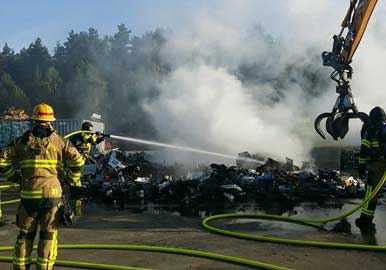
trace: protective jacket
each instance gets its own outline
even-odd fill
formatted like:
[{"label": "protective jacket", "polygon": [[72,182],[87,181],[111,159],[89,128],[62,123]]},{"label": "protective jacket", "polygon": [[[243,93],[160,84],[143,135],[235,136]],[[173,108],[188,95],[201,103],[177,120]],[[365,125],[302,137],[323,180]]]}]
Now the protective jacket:
[{"label": "protective jacket", "polygon": [[385,131],[386,125],[374,126],[371,125],[362,129],[361,136],[362,137],[361,141],[361,145],[359,158],[359,162],[360,172],[366,169],[371,162],[382,160],[386,158],[385,148],[386,136]]},{"label": "protective jacket", "polygon": [[59,180],[59,176],[64,176],[64,167],[68,168],[66,179],[71,185],[79,185],[81,173],[80,170],[84,164],[84,159],[79,153],[71,144],[60,137],[53,129],[52,133],[46,137],[40,138],[33,135],[32,131],[28,131],[13,144],[3,150],[0,154],[0,167],[4,173],[3,176],[8,179],[13,178],[18,167],[21,172],[21,198],[28,199],[51,198],[61,198],[62,194],[61,184]]}]

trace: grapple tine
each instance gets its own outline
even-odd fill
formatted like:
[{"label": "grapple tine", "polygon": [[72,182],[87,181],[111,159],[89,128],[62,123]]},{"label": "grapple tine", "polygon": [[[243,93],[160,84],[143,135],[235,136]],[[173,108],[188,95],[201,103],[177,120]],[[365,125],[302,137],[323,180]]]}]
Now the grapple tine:
[{"label": "grapple tine", "polygon": [[357,112],[355,113],[346,113],[347,118],[354,119],[360,119],[365,125],[369,123],[370,120],[368,115],[366,113],[362,112]]},{"label": "grapple tine", "polygon": [[321,122],[324,118],[328,118],[328,117],[332,116],[332,113],[323,113],[319,115],[318,115],[314,122],[314,128],[319,135],[325,140],[326,140],[326,138],[323,131],[321,130],[320,126]]}]

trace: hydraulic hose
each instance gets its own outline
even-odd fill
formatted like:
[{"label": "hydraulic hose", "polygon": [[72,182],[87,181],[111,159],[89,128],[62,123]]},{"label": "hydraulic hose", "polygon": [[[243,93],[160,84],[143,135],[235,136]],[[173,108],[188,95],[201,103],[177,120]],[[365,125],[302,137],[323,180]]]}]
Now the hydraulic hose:
[{"label": "hydraulic hose", "polygon": [[[58,245],[58,249],[88,249],[111,250],[120,250],[135,251],[152,252],[190,256],[213,260],[249,267],[256,269],[288,270],[289,268],[274,265],[253,260],[204,251],[198,250],[180,248],[170,247],[149,246],[135,245],[124,245],[92,244],[75,244],[71,245]],[[58,260],[56,264],[57,265],[73,267],[78,267],[92,269],[146,269],[144,268],[135,268],[133,267],[129,268],[117,265],[106,265],[94,263],[60,261]],[[0,261],[5,262],[12,262],[12,257],[0,257]],[[13,247],[0,247],[0,251],[9,251],[13,250]]]},{"label": "hydraulic hose", "polygon": [[386,251],[386,245],[380,246],[359,244],[341,243],[332,242],[312,241],[302,240],[271,237],[233,231],[219,228],[209,224],[209,222],[216,220],[241,218],[271,220],[286,222],[297,223],[307,225],[314,223],[326,223],[342,219],[353,214],[368,202],[376,196],[382,187],[386,180],[386,171],[370,196],[362,201],[362,202],[352,209],[336,216],[321,218],[300,218],[263,214],[228,214],[216,215],[205,218],[202,221],[202,226],[212,232],[228,236],[244,239],[268,242],[278,243],[307,246],[323,247],[328,248],[336,248],[379,251]]}]

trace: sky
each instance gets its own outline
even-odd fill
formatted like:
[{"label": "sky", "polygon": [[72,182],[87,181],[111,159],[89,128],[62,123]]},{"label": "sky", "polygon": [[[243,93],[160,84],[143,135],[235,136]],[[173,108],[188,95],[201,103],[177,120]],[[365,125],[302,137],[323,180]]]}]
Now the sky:
[{"label": "sky", "polygon": [[[17,51],[33,42],[37,37],[41,38],[48,48],[52,51],[58,41],[63,43],[71,29],[76,32],[86,31],[91,27],[96,28],[101,35],[114,33],[118,24],[123,23],[136,35],[140,35],[157,27],[175,29],[188,27],[191,22],[209,17],[218,19],[229,25],[243,27],[252,23],[261,24],[264,28],[276,33],[280,36],[293,35],[297,27],[310,29],[310,25],[317,27],[328,28],[317,35],[310,33],[312,37],[304,37],[310,40],[319,37],[329,43],[331,41],[325,38],[325,33],[337,30],[337,24],[341,20],[341,16],[330,16],[331,23],[322,25],[316,25],[321,22],[315,15],[325,19],[325,14],[331,14],[338,9],[340,15],[347,9],[347,3],[340,0],[320,0],[316,1],[302,0],[279,0],[271,1],[267,7],[267,0],[129,0],[67,0],[63,1],[43,0],[18,0],[16,1],[6,1],[0,10],[0,47],[6,42]],[[306,18],[301,25],[296,25],[296,28],[288,28],[294,21],[298,24],[297,17]],[[313,20],[309,20],[308,16],[312,16]]]},{"label": "sky", "polygon": [[39,36],[51,51],[58,41],[61,42],[65,41],[67,34],[73,29],[75,32],[84,31],[91,27],[96,28],[101,35],[114,33],[118,24],[123,23],[137,35],[141,35],[147,31],[153,30],[158,27],[172,28],[176,21],[183,21],[187,13],[201,12],[202,9],[210,6],[212,1],[198,0],[190,1],[168,0],[159,1],[155,0],[143,0],[139,1],[129,0],[83,0],[79,1],[71,0],[62,1],[42,0],[29,1],[25,0],[20,0],[16,1],[8,1],[2,4],[0,11],[0,47],[6,42],[17,51],[31,43]]}]

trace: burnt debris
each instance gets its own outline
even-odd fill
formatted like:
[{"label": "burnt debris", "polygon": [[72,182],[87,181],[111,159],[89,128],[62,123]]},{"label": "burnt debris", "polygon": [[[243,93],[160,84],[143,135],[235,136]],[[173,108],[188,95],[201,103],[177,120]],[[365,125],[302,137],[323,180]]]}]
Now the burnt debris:
[{"label": "burnt debris", "polygon": [[224,205],[249,201],[270,203],[270,202],[294,204],[307,201],[324,201],[328,199],[343,198],[358,198],[362,196],[363,188],[363,182],[359,179],[336,170],[318,169],[305,161],[300,168],[293,165],[293,161],[289,159],[284,163],[268,158],[263,165],[252,168],[253,163],[249,160],[247,166],[238,161],[236,166],[227,166],[223,164],[200,165],[194,168],[189,168],[180,164],[167,165],[150,162],[144,152],[137,153],[125,152],[115,149],[108,154],[91,160],[87,166],[95,169],[86,168],[82,181],[88,188],[87,198],[103,202],[123,209],[128,205],[134,203],[152,202],[157,204],[176,205],[182,209],[199,209],[203,206],[211,204],[219,204]]}]

